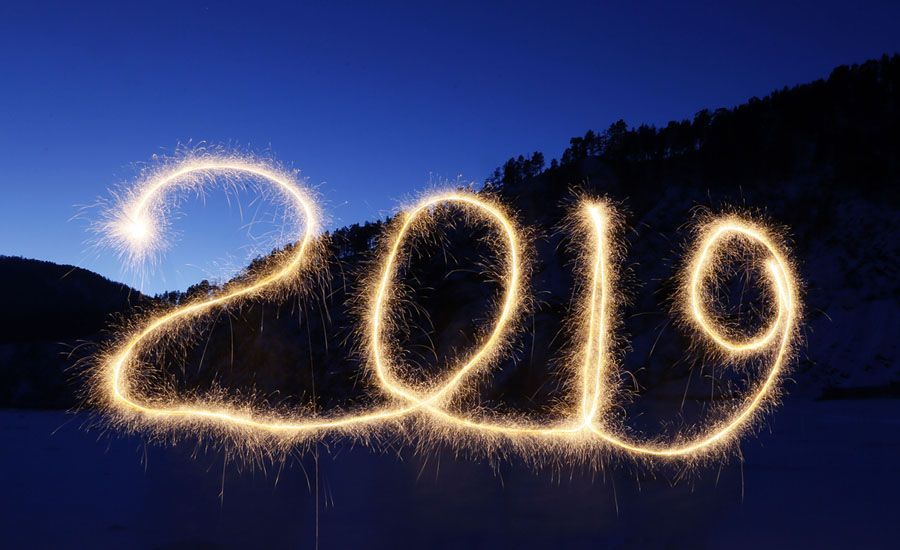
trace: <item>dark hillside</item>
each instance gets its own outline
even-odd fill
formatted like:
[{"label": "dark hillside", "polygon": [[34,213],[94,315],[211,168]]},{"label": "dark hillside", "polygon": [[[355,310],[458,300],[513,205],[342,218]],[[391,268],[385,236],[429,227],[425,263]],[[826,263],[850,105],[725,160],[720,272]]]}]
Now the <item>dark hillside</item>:
[{"label": "dark hillside", "polygon": [[[818,395],[823,389],[829,395],[894,395],[900,375],[895,334],[900,333],[900,244],[895,236],[900,234],[900,56],[894,55],[858,65],[837,67],[827,79],[781,90],[731,109],[701,110],[692,120],[672,121],[661,129],[643,125],[632,129],[620,120],[604,131],[573,138],[560,159],[545,169],[541,152],[508,160],[486,183],[511,202],[533,223],[551,225],[561,218],[573,185],[593,195],[625,200],[629,214],[629,259],[642,286],[629,313],[635,316],[629,327],[637,355],[650,349],[665,322],[659,306],[667,291],[663,282],[672,275],[681,236],[676,231],[698,206],[716,211],[731,207],[755,211],[788,228],[806,285],[806,347],[801,356],[796,392]],[[656,359],[633,364],[644,387],[660,383],[679,359],[673,354],[668,360],[658,361],[667,349],[656,347]]]},{"label": "dark hillside", "polygon": [[[693,121],[673,122],[661,129],[615,123],[606,131],[572,139],[562,158],[545,168],[542,152],[511,159],[486,182],[486,190],[500,196],[535,233],[536,264],[531,289],[538,300],[535,313],[524,320],[512,358],[500,365],[466,406],[484,405],[510,411],[539,412],[560,399],[566,377],[558,361],[569,345],[566,320],[577,285],[566,235],[557,230],[572,204],[573,190],[624,201],[628,225],[626,266],[633,300],[625,312],[625,331],[633,347],[624,360],[629,382],[637,383],[642,395],[632,416],[649,420],[672,417],[661,410],[678,405],[685,396],[699,402],[726,398],[739,381],[692,375],[685,336],[673,327],[667,306],[672,290],[670,282],[687,234],[684,228],[698,206],[718,211],[736,206],[787,227],[806,287],[807,315],[799,366],[789,392],[812,396],[893,394],[900,379],[894,335],[899,332],[897,270],[899,221],[896,212],[899,171],[895,144],[900,126],[900,60],[897,56],[837,70],[826,80],[779,91],[735,108],[700,112]],[[313,403],[320,409],[358,405],[374,392],[365,385],[364,367],[353,353],[359,343],[351,328],[358,321],[349,308],[370,265],[381,222],[343,228],[333,234],[331,279],[322,292],[305,300],[251,304],[218,323],[187,353],[165,354],[166,373],[183,392],[222,389],[244,396],[254,387],[258,398],[289,409]],[[483,230],[451,222],[441,222],[441,239],[415,243],[417,252],[406,271],[404,296],[418,306],[406,308],[404,328],[397,335],[412,380],[424,381],[443,372],[449,360],[469,350],[499,288],[481,273],[494,260],[476,245]]]},{"label": "dark hillside", "polygon": [[11,314],[0,317],[0,332],[4,341],[70,338],[98,332],[108,325],[110,313],[123,311],[131,304],[143,298],[140,293],[123,284],[114,282],[85,269],[43,261],[16,257],[0,256],[0,288],[9,290],[0,294],[0,309]]},{"label": "dark hillside", "polygon": [[580,137],[574,137],[558,161],[554,159],[545,171],[543,153],[510,159],[489,178],[489,183],[496,185],[517,184],[540,173],[563,185],[585,174],[584,161],[600,159],[626,179],[639,181],[651,189],[664,185],[657,176],[667,174],[698,177],[708,189],[732,191],[742,185],[765,186],[807,174],[817,175],[822,191],[849,188],[879,200],[887,200],[895,205],[900,195],[896,184],[900,175],[900,132],[900,55],[884,56],[880,59],[834,69],[829,78],[776,91],[761,99],[754,97],[746,103],[730,109],[700,110],[692,120],[670,121],[664,128],[645,125],[630,127],[621,119],[601,132],[589,131]]},{"label": "dark hillside", "polygon": [[[555,359],[566,349],[565,321],[576,285],[566,236],[557,230],[572,203],[573,189],[625,202],[628,277],[633,297],[623,327],[633,346],[624,363],[643,393],[664,404],[679,403],[685,395],[699,401],[720,398],[728,388],[692,375],[684,358],[687,343],[666,312],[671,279],[687,234],[683,227],[698,207],[720,211],[731,206],[754,212],[788,228],[806,290],[806,343],[789,392],[813,396],[882,395],[895,392],[900,378],[895,335],[900,333],[898,258],[900,161],[900,55],[835,69],[828,79],[778,91],[734,108],[700,111],[692,120],[674,121],[661,128],[614,123],[607,130],[573,138],[561,158],[546,166],[541,152],[508,160],[484,185],[519,214],[523,224],[534,229],[535,270],[531,287],[538,301],[535,313],[524,320],[513,359],[506,361],[482,387],[476,402],[519,411],[539,411],[559,398],[564,379]],[[250,387],[271,404],[289,408],[312,403],[321,408],[358,405],[368,395],[354,327],[353,299],[371,265],[373,248],[385,224],[377,222],[340,229],[331,235],[330,276],[325,285],[304,299],[249,304],[214,323],[190,351],[164,350],[161,374],[184,392],[220,389],[245,395]],[[5,257],[0,262],[0,279],[7,290],[0,299],[4,311],[0,403],[7,406],[69,406],[75,402],[63,372],[67,363],[62,353],[79,339],[96,340],[111,316],[144,299],[131,290],[79,269]],[[476,325],[482,324],[497,287],[482,269],[490,264],[467,227],[447,221],[442,238],[423,244],[408,270],[406,295],[421,306],[406,313],[404,359],[416,368],[415,376],[433,375],[446,360],[470,349]],[[181,293],[168,293],[160,298],[174,304],[184,299]],[[212,291],[205,281],[188,292]]]},{"label": "dark hillside", "polygon": [[19,407],[45,406],[68,407],[75,405],[74,395],[80,387],[71,368],[79,357],[84,357],[102,337],[102,333],[115,317],[146,300],[140,293],[122,284],[113,282],[94,273],[77,267],[15,257],[0,256],[0,311],[5,312],[0,317],[0,403],[6,406]]}]

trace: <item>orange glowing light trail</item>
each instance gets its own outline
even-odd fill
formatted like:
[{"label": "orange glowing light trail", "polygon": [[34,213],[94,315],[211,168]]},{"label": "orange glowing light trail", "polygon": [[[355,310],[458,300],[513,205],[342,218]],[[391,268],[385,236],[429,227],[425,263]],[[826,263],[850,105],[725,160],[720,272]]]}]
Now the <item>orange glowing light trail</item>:
[{"label": "orange glowing light trail", "polygon": [[[796,285],[790,265],[773,239],[762,228],[734,217],[715,220],[704,228],[700,244],[688,268],[686,316],[700,334],[708,338],[727,355],[736,356],[771,346],[780,330],[773,361],[764,380],[733,415],[715,423],[713,427],[688,440],[666,445],[650,445],[630,441],[606,427],[596,417],[602,403],[609,403],[611,396],[605,395],[603,382],[609,379],[614,368],[605,343],[609,337],[603,328],[608,319],[608,308],[603,297],[612,294],[604,274],[608,255],[604,253],[606,237],[604,207],[591,204],[588,208],[594,228],[596,272],[601,275],[594,277],[589,310],[589,340],[585,348],[584,378],[585,396],[593,395],[591,407],[583,406],[585,426],[605,441],[625,451],[635,454],[668,457],[689,456],[727,442],[741,431],[771,395],[790,352],[790,342],[796,328],[798,308],[795,303]],[[710,321],[703,305],[702,281],[714,273],[713,251],[718,244],[729,237],[746,239],[763,246],[771,257],[764,266],[773,286],[777,312],[775,321],[759,335],[744,342],[736,342],[728,338]]]},{"label": "orange glowing light trail", "polygon": [[[772,362],[763,380],[735,411],[685,440],[664,444],[635,441],[622,434],[623,430],[610,425],[609,412],[615,392],[611,379],[616,372],[609,334],[619,300],[612,275],[610,229],[616,218],[615,210],[604,202],[583,201],[581,208],[590,248],[584,252],[590,260],[590,283],[580,321],[582,346],[575,371],[580,380],[580,397],[564,415],[568,421],[550,425],[534,422],[473,419],[447,410],[448,401],[465,387],[466,379],[485,369],[500,356],[523,306],[524,257],[520,229],[500,204],[470,192],[455,191],[428,196],[399,216],[380,263],[379,274],[372,287],[364,335],[377,384],[396,404],[367,412],[334,416],[285,418],[264,414],[223,402],[187,403],[169,395],[163,402],[142,402],[136,395],[134,372],[141,352],[152,346],[167,329],[184,325],[212,310],[278,288],[311,272],[314,243],[319,226],[318,209],[310,195],[291,175],[260,162],[233,157],[202,158],[181,163],[144,181],[106,229],[111,238],[128,248],[131,258],[143,258],[154,246],[165,210],[154,206],[169,190],[215,175],[256,177],[273,185],[303,221],[295,246],[274,268],[244,284],[227,288],[208,299],[183,305],[152,318],[122,340],[102,362],[99,388],[105,403],[113,411],[138,425],[177,427],[182,422],[205,421],[214,425],[275,434],[290,439],[333,430],[357,433],[380,423],[415,414],[442,429],[457,429],[465,433],[492,434],[531,445],[559,441],[615,449],[635,456],[692,457],[723,446],[740,434],[772,396],[790,355],[799,315],[795,275],[777,240],[762,227],[734,216],[713,220],[702,228],[701,237],[688,266],[681,305],[688,324],[723,357],[738,359],[757,353],[771,353]],[[394,375],[399,366],[386,335],[391,327],[392,290],[406,238],[429,219],[432,209],[449,203],[492,224],[501,238],[503,296],[492,326],[476,351],[456,364],[447,379],[423,388],[411,388]],[[712,320],[704,305],[712,299],[703,284],[716,273],[718,248],[731,241],[761,245],[770,258],[764,263],[775,303],[775,319],[758,334],[742,341],[732,338]]]}]

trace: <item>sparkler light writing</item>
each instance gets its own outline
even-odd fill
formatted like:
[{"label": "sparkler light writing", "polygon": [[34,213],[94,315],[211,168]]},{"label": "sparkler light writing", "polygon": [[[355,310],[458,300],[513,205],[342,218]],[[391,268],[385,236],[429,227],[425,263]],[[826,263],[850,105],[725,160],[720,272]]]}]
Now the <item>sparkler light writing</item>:
[{"label": "sparkler light writing", "polygon": [[[141,321],[101,358],[96,374],[95,396],[115,419],[131,426],[170,432],[208,429],[249,445],[289,445],[326,434],[367,435],[387,426],[403,424],[423,437],[477,443],[493,448],[504,446],[531,454],[554,453],[588,456],[604,451],[644,458],[692,459],[726,451],[778,395],[779,380],[790,360],[800,317],[797,279],[783,243],[778,236],[757,222],[733,215],[708,220],[700,226],[680,279],[677,314],[702,348],[722,361],[764,363],[763,374],[734,406],[710,422],[666,441],[635,439],[615,412],[618,364],[611,333],[617,325],[621,299],[616,279],[618,251],[614,232],[620,223],[616,210],[606,201],[581,200],[574,229],[584,241],[581,274],[586,282],[578,312],[572,318],[579,347],[569,358],[570,396],[550,421],[507,418],[482,411],[475,414],[456,410],[455,400],[470,387],[472,378],[487,372],[502,355],[525,309],[528,260],[520,228],[504,206],[482,194],[454,191],[431,194],[397,216],[365,295],[366,315],[359,329],[374,382],[383,391],[387,404],[372,410],[335,414],[276,415],[253,406],[211,397],[185,400],[172,392],[162,397],[141,397],[150,381],[142,377],[143,359],[153,347],[213,313],[254,297],[276,295],[315,277],[318,266],[319,211],[310,193],[289,173],[259,161],[237,157],[207,156],[187,159],[148,176],[125,198],[102,228],[110,241],[128,261],[142,262],[163,247],[167,212],[166,194],[181,188],[204,185],[218,178],[252,178],[271,185],[296,215],[296,243],[247,281],[229,284],[216,294],[178,306]],[[407,239],[433,225],[434,210],[451,207],[488,224],[497,238],[490,241],[503,265],[499,267],[502,297],[498,300],[491,327],[482,333],[477,348],[457,361],[443,379],[420,385],[405,383],[400,351],[403,343],[391,337],[397,300],[394,287],[405,257]],[[722,263],[742,250],[767,281],[771,318],[761,331],[748,337],[725,322],[712,310],[716,303],[714,288]]]}]

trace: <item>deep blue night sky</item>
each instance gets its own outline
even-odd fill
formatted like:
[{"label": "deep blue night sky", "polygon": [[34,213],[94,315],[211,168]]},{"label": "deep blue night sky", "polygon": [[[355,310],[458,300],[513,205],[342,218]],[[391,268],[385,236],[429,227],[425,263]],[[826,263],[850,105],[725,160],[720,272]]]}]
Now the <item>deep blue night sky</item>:
[{"label": "deep blue night sky", "polygon": [[[442,180],[482,180],[509,156],[541,149],[549,159],[559,155],[570,137],[624,118],[632,125],[688,117],[703,107],[729,107],[776,88],[824,77],[836,65],[857,62],[900,50],[900,4],[883,2],[774,2],[763,8],[746,3],[594,2],[534,5],[454,1],[392,7],[318,2],[300,8],[264,3],[154,4],[143,8],[81,3],[3,2],[0,17],[0,252],[79,265],[136,285],[135,277],[121,271],[115,258],[89,249],[85,220],[71,220],[79,205],[91,203],[111,186],[134,174],[133,165],[192,141],[229,144],[270,155],[301,170],[320,189],[334,227],[385,215],[412,194]],[[178,225],[186,239],[142,288],[149,291],[184,287],[217,270],[223,257],[238,254],[248,234],[234,210],[212,198],[202,216],[193,204]]]}]

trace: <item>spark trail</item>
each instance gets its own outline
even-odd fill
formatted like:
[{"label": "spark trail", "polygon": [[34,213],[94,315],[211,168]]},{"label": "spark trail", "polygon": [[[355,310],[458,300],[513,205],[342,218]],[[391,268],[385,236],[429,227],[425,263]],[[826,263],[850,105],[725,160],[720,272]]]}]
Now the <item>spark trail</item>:
[{"label": "spark trail", "polygon": [[[555,453],[585,456],[605,451],[643,458],[693,459],[728,449],[778,395],[778,383],[791,357],[800,316],[796,275],[779,238],[762,225],[737,216],[724,216],[703,223],[683,274],[678,304],[683,323],[691,329],[698,343],[723,361],[768,360],[764,374],[735,408],[668,441],[634,439],[611,412],[616,400],[617,365],[611,336],[623,300],[615,279],[617,248],[612,235],[620,220],[612,206],[604,201],[581,200],[576,230],[584,239],[582,275],[588,282],[573,324],[579,346],[568,367],[575,381],[568,404],[558,411],[561,421],[545,422],[480,414],[476,417],[452,410],[451,400],[469,387],[474,376],[486,373],[502,355],[524,309],[527,260],[520,228],[507,210],[494,200],[471,192],[455,191],[428,195],[396,218],[364,299],[368,311],[359,331],[364,340],[373,379],[389,403],[373,410],[335,414],[283,416],[214,397],[185,400],[174,394],[143,400],[142,357],[163,339],[214,313],[255,297],[278,294],[316,276],[320,212],[311,195],[292,175],[262,162],[235,157],[204,157],[184,160],[141,181],[104,228],[109,238],[131,262],[144,260],[161,247],[160,228],[166,226],[165,194],[180,188],[205,184],[217,177],[254,177],[272,186],[298,217],[296,241],[272,266],[241,283],[227,286],[215,295],[172,308],[140,322],[101,358],[94,390],[97,400],[120,422],[135,428],[182,432],[208,429],[249,445],[271,445],[287,447],[299,441],[332,433],[362,436],[411,419],[424,438],[450,438],[461,444],[505,445],[535,456]],[[502,263],[500,280],[503,290],[492,324],[475,350],[458,361],[441,380],[418,387],[404,383],[398,375],[404,370],[397,352],[403,345],[389,337],[395,305],[394,287],[408,237],[433,225],[435,208],[451,206],[490,225],[497,238],[490,241]],[[709,289],[728,251],[755,248],[766,251],[758,266],[767,278],[773,315],[766,327],[753,336],[742,336],[716,319],[714,297]]]}]

